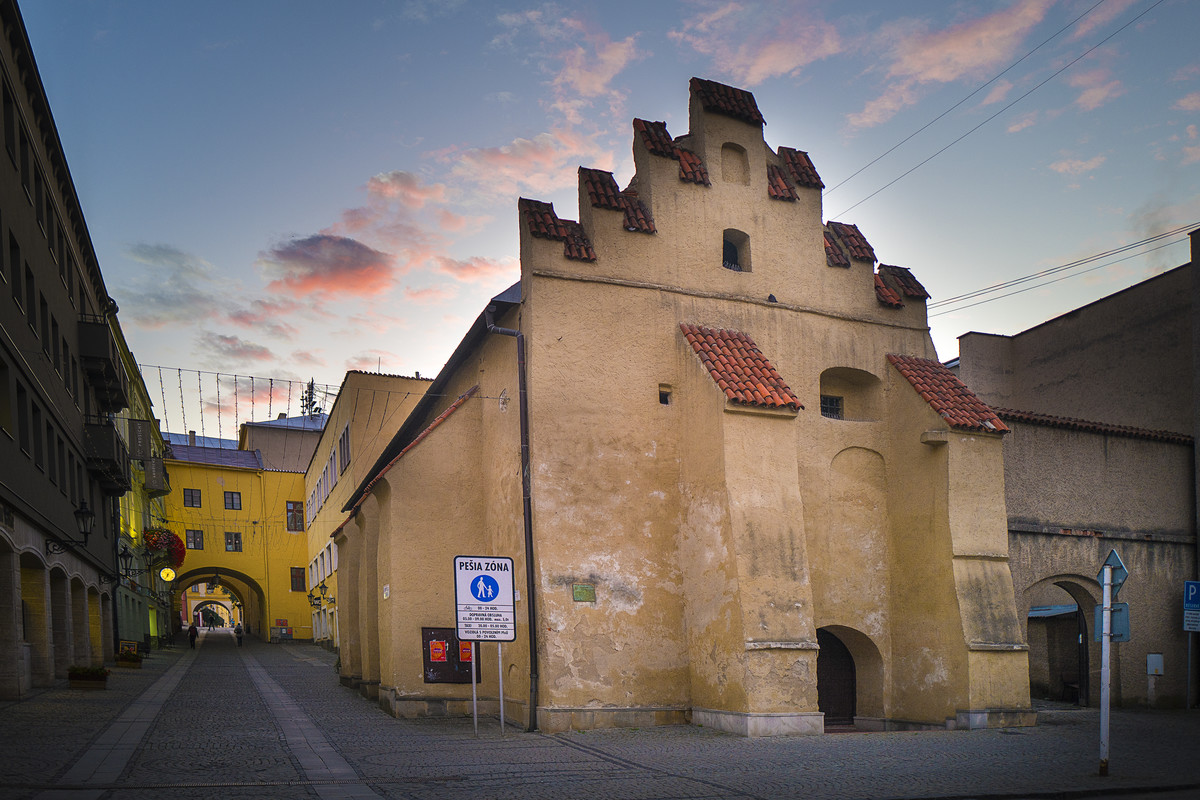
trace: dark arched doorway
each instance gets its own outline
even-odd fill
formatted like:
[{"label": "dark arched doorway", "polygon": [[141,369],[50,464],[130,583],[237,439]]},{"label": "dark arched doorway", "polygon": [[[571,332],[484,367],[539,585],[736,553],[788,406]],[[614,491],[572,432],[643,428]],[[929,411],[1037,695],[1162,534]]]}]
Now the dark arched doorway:
[{"label": "dark arched doorway", "polygon": [[817,629],[817,641],[819,648],[817,660],[817,686],[819,711],[824,714],[825,727],[853,725],[856,712],[857,683],[854,659],[849,649],[837,636],[825,629]]}]

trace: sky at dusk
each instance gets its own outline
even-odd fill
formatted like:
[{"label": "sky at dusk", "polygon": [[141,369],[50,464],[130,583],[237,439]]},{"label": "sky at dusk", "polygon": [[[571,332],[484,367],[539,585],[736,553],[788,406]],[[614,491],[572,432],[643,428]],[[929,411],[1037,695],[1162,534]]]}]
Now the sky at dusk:
[{"label": "sky at dusk", "polygon": [[[622,188],[632,176],[631,119],[664,120],[673,136],[687,133],[688,78],[697,76],[751,90],[765,119],[767,144],[807,150],[825,183],[824,218],[858,224],[882,262],[911,268],[936,303],[1200,223],[1200,2],[1189,0],[1019,0],[996,2],[634,2],[518,4],[483,2],[142,2],[135,0],[24,0],[22,12],[109,293],[119,302],[122,327],[139,363],[339,384],[347,368],[436,375],[485,303],[519,277],[517,197],[551,201],[561,217],[578,219],[576,177],[579,165],[612,171]],[[1012,334],[1188,261],[1186,235],[1179,233],[997,293],[1024,292],[965,308],[931,306],[930,322],[940,358],[957,355],[956,337],[969,330]]]}]

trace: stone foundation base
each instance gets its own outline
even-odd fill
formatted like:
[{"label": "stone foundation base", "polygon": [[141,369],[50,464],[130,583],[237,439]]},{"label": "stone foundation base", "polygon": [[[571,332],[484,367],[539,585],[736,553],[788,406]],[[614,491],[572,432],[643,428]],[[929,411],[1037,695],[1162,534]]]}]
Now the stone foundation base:
[{"label": "stone foundation base", "polygon": [[995,709],[958,710],[952,728],[970,730],[993,728],[1024,727],[1031,727],[1036,726],[1037,713],[1029,708],[1020,709],[1012,708],[999,708]]},{"label": "stone foundation base", "polygon": [[[472,703],[470,698],[449,698],[397,696],[393,688],[385,687],[379,691],[378,704],[393,717],[409,719],[428,717],[472,716]],[[479,716],[499,716],[499,701],[495,698],[478,698],[477,705]]]},{"label": "stone foundation base", "polygon": [[359,680],[357,683],[357,688],[360,694],[371,700],[379,700],[379,687],[380,681],[376,680]]},{"label": "stone foundation base", "polygon": [[819,735],[824,733],[824,715],[820,712],[766,713],[752,713],[693,708],[691,716],[694,724],[709,727],[747,737],[759,737],[783,735]]},{"label": "stone foundation base", "polygon": [[688,709],[680,707],[584,708],[539,707],[537,711],[538,729],[547,733],[558,733],[570,730],[587,730],[601,728],[635,728],[685,724],[689,721]]}]

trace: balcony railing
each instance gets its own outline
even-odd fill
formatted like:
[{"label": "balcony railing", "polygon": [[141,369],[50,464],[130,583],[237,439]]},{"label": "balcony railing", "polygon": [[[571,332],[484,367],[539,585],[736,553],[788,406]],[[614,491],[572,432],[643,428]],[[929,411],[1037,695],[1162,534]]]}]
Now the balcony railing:
[{"label": "balcony railing", "polygon": [[77,346],[81,364],[86,379],[95,392],[101,411],[116,412],[129,406],[129,391],[128,378],[114,337],[104,317],[81,315],[78,325],[78,341]]},{"label": "balcony railing", "polygon": [[111,496],[120,496],[132,488],[130,469],[130,459],[126,447],[118,433],[114,422],[106,417],[85,417],[84,427],[85,453],[88,470],[94,475],[104,493]]}]

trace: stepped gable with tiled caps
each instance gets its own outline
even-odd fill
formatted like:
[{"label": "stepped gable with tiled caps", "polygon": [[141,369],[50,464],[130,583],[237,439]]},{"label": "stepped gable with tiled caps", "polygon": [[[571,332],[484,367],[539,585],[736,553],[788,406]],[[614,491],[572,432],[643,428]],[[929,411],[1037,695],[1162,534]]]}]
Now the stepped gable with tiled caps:
[{"label": "stepped gable with tiled caps", "polygon": [[835,240],[841,244],[852,259],[874,263],[877,259],[874,251],[856,225],[831,221],[827,223],[827,229],[833,234]]},{"label": "stepped gable with tiled caps", "polygon": [[899,294],[889,287],[886,284],[880,275],[877,272],[874,276],[874,286],[877,299],[882,304],[892,308],[900,308],[904,305]]},{"label": "stepped gable with tiled caps", "polygon": [[633,124],[635,132],[641,139],[648,152],[656,156],[674,159],[680,163],[679,172],[680,180],[707,186],[711,185],[707,171],[698,155],[690,150],[677,146],[667,130],[665,122],[653,122],[635,118]]},{"label": "stepped gable with tiled caps", "polygon": [[709,329],[703,326],[681,323],[680,328],[694,351],[728,400],[736,403],[767,408],[787,408],[799,411],[803,406],[772,364],[762,353],[750,336],[737,331]]},{"label": "stepped gable with tiled caps", "polygon": [[848,257],[834,240],[832,234],[826,229],[823,234],[827,265],[831,267],[836,267],[849,268],[851,265]]},{"label": "stepped gable with tiled caps", "polygon": [[596,261],[596,255],[580,224],[572,220],[563,220],[557,217],[552,204],[519,197],[518,204],[519,213],[527,222],[531,235],[538,238],[556,240],[564,242],[564,255],[567,259],[582,261]]},{"label": "stepped gable with tiled caps", "polygon": [[628,189],[624,192],[619,191],[618,186],[611,172],[591,168],[579,167],[579,179],[584,188],[593,207],[622,211],[624,215],[624,226],[627,231],[654,234],[656,230],[647,210],[634,191]]},{"label": "stepped gable with tiled caps", "polygon": [[779,146],[778,153],[797,187],[823,189],[824,185],[817,172],[807,152],[787,147]]},{"label": "stepped gable with tiled caps", "polygon": [[1096,433],[1126,438],[1140,439],[1192,446],[1195,438],[1187,434],[1168,431],[1147,429],[1071,418],[1004,408],[998,408],[994,410],[1000,418],[1007,421],[1082,432]]},{"label": "stepped gable with tiled caps", "polygon": [[751,92],[693,76],[690,82],[691,91],[696,95],[705,111],[725,115],[751,124],[762,125],[766,123],[758,108],[754,97]]},{"label": "stepped gable with tiled caps", "polygon": [[887,358],[939,415],[953,428],[979,432],[1004,433],[1010,431],[994,410],[980,399],[968,388],[944,365],[939,361],[908,355],[888,354]]},{"label": "stepped gable with tiled caps", "polygon": [[879,264],[878,272],[889,286],[899,293],[906,297],[916,299],[928,299],[930,295],[925,288],[912,274],[908,268]]}]

